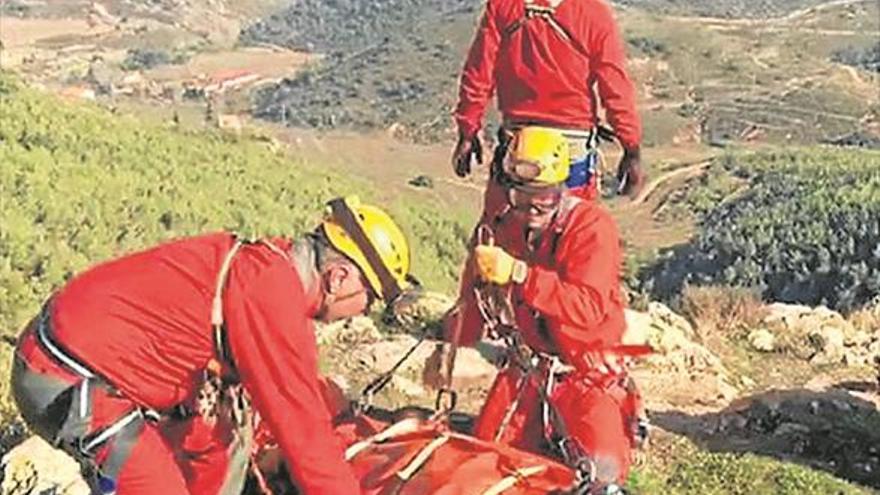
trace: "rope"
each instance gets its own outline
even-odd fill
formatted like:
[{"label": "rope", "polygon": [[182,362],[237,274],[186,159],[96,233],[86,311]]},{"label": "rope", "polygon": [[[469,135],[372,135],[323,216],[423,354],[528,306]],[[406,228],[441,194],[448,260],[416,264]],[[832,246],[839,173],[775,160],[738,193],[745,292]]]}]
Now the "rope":
[{"label": "rope", "polygon": [[360,397],[355,407],[357,411],[365,412],[372,407],[372,400],[373,396],[385,388],[391,380],[396,372],[409,358],[416,350],[427,338],[428,332],[424,331],[418,339],[390,369],[378,376],[364,387],[361,392]]}]

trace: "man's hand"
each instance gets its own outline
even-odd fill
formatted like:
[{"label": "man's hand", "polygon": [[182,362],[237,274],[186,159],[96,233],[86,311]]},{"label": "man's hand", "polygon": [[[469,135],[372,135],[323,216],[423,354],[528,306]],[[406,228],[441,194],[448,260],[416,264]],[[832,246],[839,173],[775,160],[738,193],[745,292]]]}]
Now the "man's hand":
[{"label": "man's hand", "polygon": [[623,195],[628,195],[631,199],[635,199],[644,186],[646,179],[646,175],[641,166],[640,148],[636,147],[635,148],[625,149],[618,166],[617,178],[618,182],[618,194]]},{"label": "man's hand", "polygon": [[497,246],[479,245],[475,249],[475,257],[478,270],[480,276],[484,281],[493,283],[499,285],[505,285],[511,282],[522,283],[525,279],[527,268],[526,263],[515,258],[509,254],[503,249]]},{"label": "man's hand", "polygon": [[472,165],[472,159],[475,159],[478,164],[483,165],[483,149],[482,142],[478,133],[471,136],[460,133],[459,138],[453,153],[452,160],[453,169],[456,175],[463,178],[467,176],[471,173]]}]

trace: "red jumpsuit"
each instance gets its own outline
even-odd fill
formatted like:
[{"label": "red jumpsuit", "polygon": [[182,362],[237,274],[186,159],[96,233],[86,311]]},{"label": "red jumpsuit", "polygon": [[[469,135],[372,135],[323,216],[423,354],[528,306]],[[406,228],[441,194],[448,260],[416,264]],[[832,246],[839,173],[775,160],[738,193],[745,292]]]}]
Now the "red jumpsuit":
[{"label": "red jumpsuit", "polygon": [[[458,104],[454,115],[460,131],[467,136],[475,134],[481,127],[486,105],[497,89],[499,109],[505,122],[534,124],[586,130],[593,128],[597,120],[597,102],[593,92],[595,85],[609,121],[623,146],[629,148],[637,146],[641,139],[641,126],[635,103],[635,89],[625,70],[625,53],[611,7],[602,0],[565,0],[556,8],[553,19],[571,39],[565,39],[552,23],[538,16],[525,20],[525,0],[488,0],[484,14],[471,46],[461,77]],[[523,19],[519,28],[512,28]]]},{"label": "red jumpsuit", "polygon": [[[460,133],[468,137],[481,129],[486,106],[497,91],[499,108],[505,123],[516,125],[532,124],[580,130],[592,130],[598,120],[597,92],[608,119],[624,148],[635,148],[640,144],[642,131],[636,104],[636,91],[627,73],[624,47],[610,6],[604,0],[562,0],[552,15],[553,23],[539,16],[526,18],[526,0],[488,0],[461,74],[458,103],[454,114]],[[490,220],[504,208],[507,196],[494,177],[490,177],[485,196],[481,223]],[[597,181],[593,180],[585,186],[577,188],[576,193],[591,201],[598,196]],[[584,153],[584,141],[570,138],[573,146],[572,163]],[[568,38],[561,36],[557,27],[561,28]],[[534,2],[543,5],[542,0]]]},{"label": "red jumpsuit", "polygon": [[[211,309],[218,272],[234,241],[233,235],[219,233],[175,241],[102,264],[76,277],[54,296],[51,306],[51,324],[56,343],[115,387],[119,393],[92,393],[92,428],[104,426],[135,405],[162,411],[192,399],[207,363],[216,356],[211,323]],[[246,244],[234,258],[223,295],[223,309],[230,351],[242,383],[255,408],[279,444],[290,467],[292,481],[307,494],[360,494],[359,484],[343,459],[342,449],[332,431],[330,414],[323,405],[319,382],[317,346],[310,317],[316,308],[309,307],[301,280],[289,260],[262,244]],[[118,494],[215,494],[224,482],[228,439],[200,426],[173,440],[164,436],[156,424],[147,422],[118,476]],[[47,356],[30,331],[22,337],[17,354],[24,366],[57,381],[73,383],[80,379]],[[274,241],[283,250],[290,248],[290,241]],[[105,454],[98,451],[99,466]]]},{"label": "red jumpsuit", "polygon": [[[494,223],[495,243],[530,266],[525,283],[514,286],[512,300],[518,328],[525,344],[537,351],[558,356],[565,363],[575,367],[577,371],[563,376],[550,395],[552,404],[562,417],[569,432],[596,463],[600,480],[607,482],[623,481],[627,474],[633,445],[629,420],[636,412],[615,377],[603,377],[584,360],[584,352],[610,348],[619,344],[625,327],[624,302],[620,284],[621,257],[620,238],[614,221],[604,208],[595,202],[569,196],[564,202],[575,201],[574,208],[565,207],[533,251],[527,247],[522,227],[507,214]],[[525,387],[514,413],[498,440],[531,451],[540,451],[544,436],[542,402],[537,387],[543,386],[540,380],[533,380]],[[475,435],[486,440],[495,439],[508,409],[514,402],[521,373],[513,366],[501,370],[477,421]],[[473,344],[481,337],[482,320],[470,290],[461,292],[464,300],[460,344]],[[472,273],[466,275],[465,280],[474,280]]]}]

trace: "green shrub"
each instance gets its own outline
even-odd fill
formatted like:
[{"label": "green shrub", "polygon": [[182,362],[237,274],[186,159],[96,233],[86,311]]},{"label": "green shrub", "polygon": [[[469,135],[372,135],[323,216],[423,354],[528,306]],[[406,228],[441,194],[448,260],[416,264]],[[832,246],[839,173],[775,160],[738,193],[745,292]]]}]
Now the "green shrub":
[{"label": "green shrub", "polygon": [[126,57],[121,64],[122,69],[127,71],[146,70],[159,66],[169,64],[173,62],[173,58],[168,52],[161,50],[143,49],[137,48],[128,50]]},{"label": "green shrub", "polygon": [[877,41],[873,46],[861,47],[852,46],[835,51],[831,56],[832,61],[863,69],[872,72],[880,73],[880,41]]},{"label": "green shrub", "polygon": [[[372,196],[370,184],[332,175],[320,168],[273,152],[259,141],[229,137],[218,133],[186,133],[157,126],[149,126],[131,118],[118,118],[97,107],[84,105],[64,106],[47,95],[24,89],[6,75],[0,78],[0,163],[0,226],[0,330],[13,331],[24,323],[47,295],[74,273],[97,261],[174,237],[223,228],[250,234],[292,234],[310,227],[320,218],[324,201],[338,194],[358,193],[367,200]],[[452,288],[464,250],[468,220],[443,214],[428,206],[409,206],[401,202],[390,209],[412,239],[417,275],[430,285]]]},{"label": "green shrub", "polygon": [[701,450],[689,440],[682,438],[668,439],[661,451],[648,451],[647,465],[635,468],[630,475],[627,486],[633,495],[755,495],[759,494],[788,495],[858,495],[870,493],[869,490],[836,478],[831,474],[796,464],[753,454],[715,453]]},{"label": "green shrub", "polygon": [[667,253],[659,263],[642,273],[642,289],[659,298],[668,299],[677,297],[685,283],[696,285],[718,284],[755,288],[766,298],[782,301],[825,305],[842,310],[855,308],[880,294],[880,178],[877,166],[880,161],[880,152],[824,149],[805,149],[780,152],[767,152],[725,158],[723,162],[729,172],[750,181],[747,190],[710,210],[703,218],[699,234],[690,244]]}]

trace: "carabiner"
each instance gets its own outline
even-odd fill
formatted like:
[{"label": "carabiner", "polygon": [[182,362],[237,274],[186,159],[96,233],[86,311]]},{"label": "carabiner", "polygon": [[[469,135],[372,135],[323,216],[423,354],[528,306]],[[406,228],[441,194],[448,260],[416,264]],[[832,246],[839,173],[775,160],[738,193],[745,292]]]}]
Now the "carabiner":
[{"label": "carabiner", "polygon": [[494,246],[494,233],[490,226],[486,224],[481,224],[477,226],[476,233],[476,239],[478,245],[490,246]]}]

